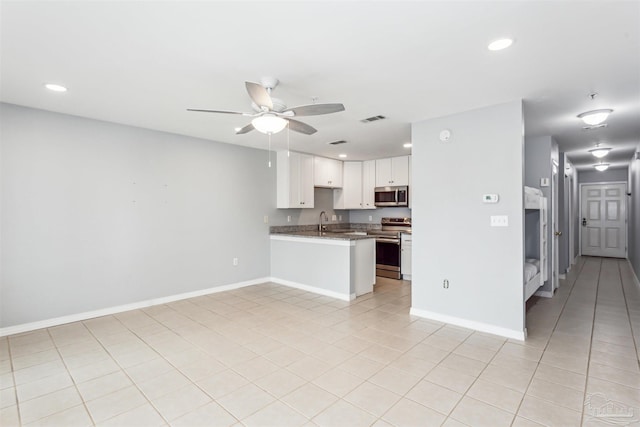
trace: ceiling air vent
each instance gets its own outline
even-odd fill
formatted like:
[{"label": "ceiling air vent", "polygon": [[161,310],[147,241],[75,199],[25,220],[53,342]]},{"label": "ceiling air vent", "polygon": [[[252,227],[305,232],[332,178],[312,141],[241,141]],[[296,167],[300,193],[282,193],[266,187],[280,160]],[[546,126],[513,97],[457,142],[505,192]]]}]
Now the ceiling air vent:
[{"label": "ceiling air vent", "polygon": [[381,115],[376,115],[378,116],[374,116],[367,118],[361,120],[362,123],[368,123],[372,122],[386,119],[386,117]]},{"label": "ceiling air vent", "polygon": [[347,141],[345,140],[339,140],[331,142],[327,143],[329,144],[332,145],[338,145],[347,143]]}]

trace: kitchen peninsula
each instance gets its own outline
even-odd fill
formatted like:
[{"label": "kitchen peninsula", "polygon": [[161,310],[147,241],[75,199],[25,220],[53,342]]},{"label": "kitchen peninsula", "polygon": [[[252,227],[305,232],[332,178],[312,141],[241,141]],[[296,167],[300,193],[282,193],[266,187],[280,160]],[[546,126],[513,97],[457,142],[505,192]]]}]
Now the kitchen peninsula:
[{"label": "kitchen peninsula", "polygon": [[271,273],[273,281],[297,288],[347,301],[352,300],[357,296],[372,292],[375,279],[375,236],[366,235],[366,231],[349,229],[322,231],[303,229],[283,230],[272,231],[270,236],[271,254]]}]

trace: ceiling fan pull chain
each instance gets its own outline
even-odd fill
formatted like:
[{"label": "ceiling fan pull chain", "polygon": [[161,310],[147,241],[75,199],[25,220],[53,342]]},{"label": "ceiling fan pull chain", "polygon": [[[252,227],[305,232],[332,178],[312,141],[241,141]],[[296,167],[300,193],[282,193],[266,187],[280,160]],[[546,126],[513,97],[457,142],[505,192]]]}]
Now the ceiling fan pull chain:
[{"label": "ceiling fan pull chain", "polygon": [[269,133],[268,136],[268,167],[271,168],[271,133]]},{"label": "ceiling fan pull chain", "polygon": [[289,123],[290,123],[287,119],[287,156],[290,157],[290,128]]}]

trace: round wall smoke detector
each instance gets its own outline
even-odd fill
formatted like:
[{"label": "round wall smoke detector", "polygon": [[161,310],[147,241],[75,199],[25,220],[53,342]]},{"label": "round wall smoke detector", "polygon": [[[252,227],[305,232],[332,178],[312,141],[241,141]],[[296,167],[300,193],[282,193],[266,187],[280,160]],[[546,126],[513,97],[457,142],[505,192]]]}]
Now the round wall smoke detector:
[{"label": "round wall smoke detector", "polygon": [[451,137],[451,131],[447,129],[440,131],[439,137],[440,141],[445,142],[449,141]]}]

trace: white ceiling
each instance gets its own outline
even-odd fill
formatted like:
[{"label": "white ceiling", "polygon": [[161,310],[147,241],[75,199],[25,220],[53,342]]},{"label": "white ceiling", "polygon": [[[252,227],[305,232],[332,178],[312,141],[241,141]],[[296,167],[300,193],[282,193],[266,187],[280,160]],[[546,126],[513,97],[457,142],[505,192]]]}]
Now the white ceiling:
[{"label": "white ceiling", "polygon": [[[586,151],[600,140],[614,149],[607,159],[614,166],[627,165],[640,139],[640,2],[446,1],[234,2],[158,2],[1,1],[1,101],[10,103],[247,146],[266,148],[267,136],[256,132],[235,136],[234,128],[248,123],[247,117],[187,112],[186,108],[251,111],[243,81],[259,81],[262,76],[274,76],[282,81],[273,94],[291,106],[310,103],[313,96],[320,102],[343,102],[346,112],[300,119],[320,130],[311,137],[291,132],[291,148],[334,158],[344,152],[354,161],[408,153],[402,144],[409,141],[412,122],[523,98],[527,136],[553,135],[578,167],[590,167],[595,161]],[[614,108],[606,129],[585,132],[576,114],[595,108]],[[515,37],[516,43],[506,51],[490,52],[486,47],[491,40],[505,36]],[[61,83],[70,89],[62,95],[42,89],[45,82]],[[273,137],[274,148],[286,146],[286,131]],[[359,120],[381,114],[388,120],[363,125]],[[345,139],[349,144],[330,146],[327,142]],[[600,93],[594,101],[587,98],[590,92]]]}]

